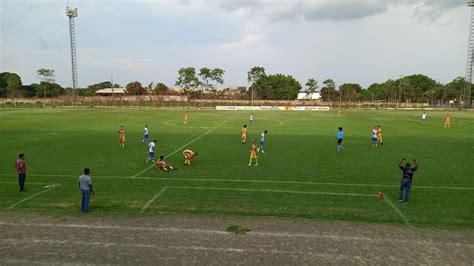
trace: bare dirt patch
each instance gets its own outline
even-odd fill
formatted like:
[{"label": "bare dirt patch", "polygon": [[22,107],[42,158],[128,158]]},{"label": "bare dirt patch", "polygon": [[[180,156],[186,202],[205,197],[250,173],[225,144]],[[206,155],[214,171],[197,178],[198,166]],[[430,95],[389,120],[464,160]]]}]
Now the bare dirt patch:
[{"label": "bare dirt patch", "polygon": [[[157,264],[299,264],[332,263],[337,264],[403,264],[407,263],[471,265],[474,263],[474,230],[460,230],[410,229],[406,227],[388,225],[271,218],[182,216],[166,215],[150,217],[100,217],[88,215],[68,216],[50,216],[9,212],[0,212],[0,264],[65,263],[112,264],[135,264],[140,263]],[[238,225],[251,230],[243,234],[233,234],[226,231],[230,225]]]}]

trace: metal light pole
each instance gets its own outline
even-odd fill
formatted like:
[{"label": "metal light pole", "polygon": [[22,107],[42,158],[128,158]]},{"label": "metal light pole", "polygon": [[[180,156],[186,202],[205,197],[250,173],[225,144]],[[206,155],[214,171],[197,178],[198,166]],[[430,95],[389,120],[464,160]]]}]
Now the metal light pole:
[{"label": "metal light pole", "polygon": [[78,86],[77,67],[76,49],[75,36],[75,29],[74,18],[78,16],[77,8],[70,8],[69,5],[66,9],[66,14],[69,18],[70,41],[71,51],[72,76],[73,84],[73,95],[76,95],[76,90]]},{"label": "metal light pole", "polygon": [[399,95],[397,103],[397,110],[399,107],[400,102],[401,104],[401,84],[404,77],[404,75],[400,75],[399,78],[400,76],[399,83]]},{"label": "metal light pole", "polygon": [[466,82],[464,90],[464,97],[463,101],[465,109],[466,108],[470,108],[471,106],[471,90],[472,76],[472,72],[474,57],[474,9],[471,7],[474,7],[474,0],[468,0],[467,3],[468,7],[471,9],[470,28],[469,33],[468,50],[466,68]]}]

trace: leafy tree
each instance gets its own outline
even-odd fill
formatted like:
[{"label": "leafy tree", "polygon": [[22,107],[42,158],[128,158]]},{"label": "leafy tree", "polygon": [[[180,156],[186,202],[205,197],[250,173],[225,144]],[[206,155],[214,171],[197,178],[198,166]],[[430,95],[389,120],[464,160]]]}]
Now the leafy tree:
[{"label": "leafy tree", "polygon": [[373,92],[367,89],[362,89],[360,92],[359,96],[359,100],[361,100],[368,101],[373,99],[373,94],[374,96]]},{"label": "leafy tree", "polygon": [[466,82],[465,78],[461,77],[459,77],[444,86],[444,92],[442,96],[442,101],[445,102],[451,100],[458,100],[462,99],[463,95],[462,96],[465,86],[466,86]]},{"label": "leafy tree", "polygon": [[321,90],[321,96],[323,100],[323,101],[334,100],[338,99],[339,95],[336,89],[336,85],[334,81],[331,79],[327,79],[323,81],[323,86]]},{"label": "leafy tree", "polygon": [[300,83],[290,75],[275,74],[273,75],[265,75],[261,76],[257,81],[255,81],[251,87],[251,89],[255,89],[262,99],[290,100],[296,99],[298,94],[302,87]]},{"label": "leafy tree", "polygon": [[36,95],[39,97],[56,97],[60,95],[64,94],[64,88],[59,85],[60,84],[42,81],[36,89]]},{"label": "leafy tree", "polygon": [[316,92],[316,91],[319,87],[318,86],[318,82],[313,78],[309,78],[306,83],[305,86],[307,87],[306,90],[306,95],[309,96]]},{"label": "leafy tree", "polygon": [[211,89],[215,88],[215,85],[224,83],[223,77],[222,77],[225,72],[224,70],[219,68],[211,69],[210,69],[206,67],[200,69],[199,76],[201,78],[200,85],[202,85],[203,89]]},{"label": "leafy tree", "polygon": [[55,77],[55,70],[50,69],[46,69],[42,68],[42,69],[37,70],[37,74],[39,78],[42,82],[53,83],[55,82],[54,75]]},{"label": "leafy tree", "polygon": [[27,85],[23,85],[21,89],[24,97],[32,97],[36,96],[37,88],[40,85],[36,83],[32,83],[34,84]]},{"label": "leafy tree", "polygon": [[183,88],[185,94],[188,94],[189,89],[197,88],[200,84],[199,80],[196,75],[196,71],[194,67],[182,67],[178,72],[178,78],[175,83],[176,86],[179,86]]},{"label": "leafy tree", "polygon": [[128,83],[126,87],[126,91],[131,95],[144,95],[145,93],[145,89],[143,88],[141,83],[137,81],[132,82]]},{"label": "leafy tree", "polygon": [[378,100],[383,100],[387,99],[387,95],[386,88],[387,86],[383,83],[381,84],[377,83],[373,83],[366,89],[373,94],[373,99]]},{"label": "leafy tree", "polygon": [[247,77],[248,82],[252,84],[251,85],[249,92],[248,90],[249,96],[249,98],[253,99],[255,97],[254,95],[254,91],[258,85],[256,83],[260,78],[266,76],[265,69],[264,67],[256,66],[255,66],[251,68],[251,70],[246,74],[248,74]]},{"label": "leafy tree", "polygon": [[170,89],[163,83],[157,83],[154,89],[154,92],[159,95],[166,94],[166,92]]},{"label": "leafy tree", "polygon": [[258,79],[259,81],[260,77],[265,76],[265,68],[258,66],[256,66],[252,68],[251,69],[248,73],[248,75],[247,79],[249,83],[255,83]]},{"label": "leafy tree", "polygon": [[94,93],[98,90],[104,89],[107,88],[120,88],[120,85],[118,84],[113,84],[109,81],[105,81],[98,83],[89,85],[86,89],[93,93]]},{"label": "leafy tree", "polygon": [[0,73],[0,96],[3,97],[17,97],[22,96],[23,93],[21,89],[22,88],[22,84],[21,79],[19,75],[15,73],[3,72],[4,73]]},{"label": "leafy tree", "polygon": [[340,93],[342,93],[342,99],[345,100],[353,101],[357,99],[359,99],[359,94],[362,89],[362,88],[359,84],[353,83],[344,83],[346,84],[342,84],[339,88]]}]

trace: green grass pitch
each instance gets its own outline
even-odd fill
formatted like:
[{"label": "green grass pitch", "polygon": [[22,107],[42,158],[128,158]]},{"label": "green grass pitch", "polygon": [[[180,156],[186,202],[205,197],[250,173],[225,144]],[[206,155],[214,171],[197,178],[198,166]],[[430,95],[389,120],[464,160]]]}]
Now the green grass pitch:
[{"label": "green grass pitch", "polygon": [[[249,111],[190,110],[188,125],[183,124],[184,110],[134,109],[72,109],[55,108],[51,109],[0,109],[0,207],[9,211],[29,211],[51,214],[80,215],[80,198],[77,179],[84,167],[90,167],[96,193],[91,203],[91,215],[157,215],[161,213],[295,217],[331,220],[342,220],[446,228],[474,228],[474,176],[472,167],[474,156],[474,113],[451,111],[452,126],[449,130],[442,127],[446,111],[429,111],[427,124],[421,124],[421,111],[345,111],[342,118],[338,118],[335,111],[317,112],[256,111],[254,125],[249,125],[249,141],[243,145],[240,140],[240,131],[243,124],[248,124]],[[409,204],[398,204],[398,187],[402,176],[397,164],[402,157],[418,159],[420,167],[415,175]],[[144,123],[149,125],[151,139],[157,139],[157,155],[169,155],[166,161],[179,169],[177,171],[159,172],[144,162],[147,157],[147,145],[142,142]],[[247,167],[251,138],[257,139],[262,130],[270,131],[266,137],[266,153],[259,156],[259,167]],[[26,193],[18,193],[14,163],[19,153],[25,153],[28,171]],[[384,146],[375,149],[371,146],[370,135],[373,125],[381,125],[384,133]],[[184,160],[180,152],[186,147],[196,150],[199,154],[191,167],[183,165]],[[345,130],[344,153],[336,153],[336,135],[338,125]],[[119,147],[117,130],[122,123],[126,129],[127,137],[125,150]],[[376,191],[384,192],[387,200],[375,200]],[[57,184],[47,189],[46,184]]]}]

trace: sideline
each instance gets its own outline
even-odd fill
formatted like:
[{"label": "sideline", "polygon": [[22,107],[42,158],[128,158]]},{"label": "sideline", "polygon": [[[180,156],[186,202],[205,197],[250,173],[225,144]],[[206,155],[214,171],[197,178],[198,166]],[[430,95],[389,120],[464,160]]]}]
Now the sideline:
[{"label": "sideline", "polygon": [[185,189],[208,190],[217,190],[232,191],[255,192],[266,192],[277,193],[296,194],[319,195],[345,196],[354,196],[371,197],[375,195],[369,194],[346,193],[326,192],[303,191],[283,190],[259,189],[249,189],[229,188],[207,187],[200,187],[178,186],[165,186],[144,205],[140,213],[142,213],[157,199],[168,189]]},{"label": "sideline", "polygon": [[[242,179],[221,179],[215,178],[211,179],[201,178],[174,178],[137,176],[138,177],[122,176],[100,176],[98,175],[93,178],[114,179],[134,179],[151,180],[168,181],[166,180],[175,181],[184,181],[207,182],[217,182],[230,183],[234,182],[243,183],[271,183],[280,184],[323,185],[346,186],[356,186],[379,187],[399,187],[399,184],[378,184],[356,183],[348,183],[326,182],[297,181],[281,180],[264,180]],[[412,185],[412,188],[427,189],[432,189],[461,190],[474,190],[474,187],[460,187],[426,186],[420,186]],[[44,174],[29,174],[30,176],[49,177],[78,177],[78,175],[72,175],[64,174],[66,175]],[[18,174],[6,174],[0,173],[0,176],[15,176]]]},{"label": "sideline", "polygon": [[52,190],[56,188],[61,186],[61,184],[52,184],[51,187],[48,188],[44,190],[34,194],[24,199],[23,199],[7,208],[8,209],[12,209],[21,204],[37,196]]}]

